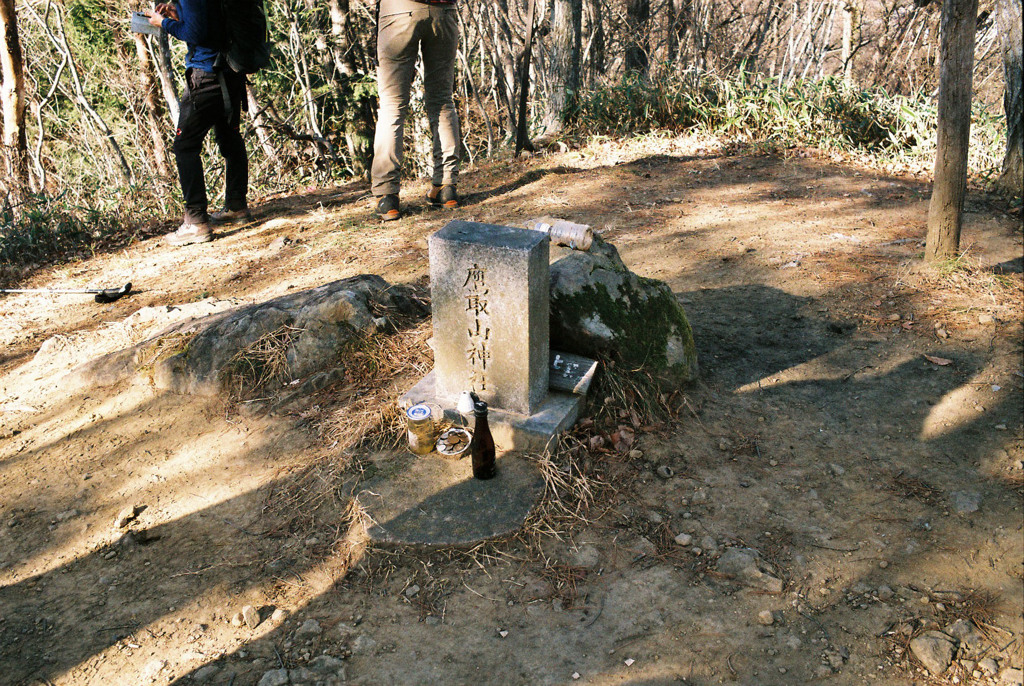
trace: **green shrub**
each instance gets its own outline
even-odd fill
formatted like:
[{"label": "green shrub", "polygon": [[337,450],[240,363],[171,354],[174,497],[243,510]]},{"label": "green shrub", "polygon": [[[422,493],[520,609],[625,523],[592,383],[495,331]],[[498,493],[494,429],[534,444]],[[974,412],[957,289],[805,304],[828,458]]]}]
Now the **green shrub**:
[{"label": "green shrub", "polygon": [[[812,145],[819,148],[863,152],[886,158],[910,160],[930,166],[935,153],[936,107],[933,100],[920,93],[912,96],[891,96],[880,90],[863,90],[837,79],[801,80],[786,84],[764,76],[741,72],[728,79],[709,73],[678,73],[655,81],[633,78],[582,94],[575,128],[581,134],[628,134],[660,129],[678,131],[690,130],[782,145]],[[998,171],[1005,134],[1004,120],[976,104],[972,115],[971,174],[986,176]]]},{"label": "green shrub", "polygon": [[124,223],[117,215],[100,212],[94,209],[72,206],[63,202],[61,198],[49,198],[35,195],[16,217],[8,210],[0,210],[0,264],[3,268],[0,278],[2,280],[26,267],[70,260],[91,255],[97,250],[112,244],[123,244],[129,236]]}]

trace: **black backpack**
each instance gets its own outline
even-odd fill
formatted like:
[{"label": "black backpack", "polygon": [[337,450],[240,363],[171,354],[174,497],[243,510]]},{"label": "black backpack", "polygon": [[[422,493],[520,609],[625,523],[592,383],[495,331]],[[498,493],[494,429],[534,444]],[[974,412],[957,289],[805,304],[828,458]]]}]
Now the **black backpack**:
[{"label": "black backpack", "polygon": [[264,68],[270,63],[272,44],[268,40],[267,20],[262,0],[220,0],[220,6],[226,33],[227,47],[220,52],[228,67],[237,73],[252,74]]}]

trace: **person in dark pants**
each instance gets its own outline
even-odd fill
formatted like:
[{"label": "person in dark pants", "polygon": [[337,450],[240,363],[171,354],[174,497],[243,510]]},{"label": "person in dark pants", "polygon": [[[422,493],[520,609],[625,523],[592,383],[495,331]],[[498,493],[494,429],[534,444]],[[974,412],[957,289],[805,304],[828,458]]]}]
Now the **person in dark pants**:
[{"label": "person in dark pants", "polygon": [[[240,130],[240,114],[245,96],[245,77],[224,66],[218,49],[224,42],[223,18],[218,0],[181,0],[180,5],[158,4],[155,9],[147,11],[150,24],[161,27],[169,34],[186,43],[186,90],[182,99],[173,147],[185,206],[183,223],[177,230],[164,238],[168,244],[178,246],[210,241],[214,236],[210,225],[248,219],[250,215],[247,204],[248,164],[246,149]],[[225,205],[223,211],[210,216],[201,153],[204,140],[211,128],[225,162]]]}]

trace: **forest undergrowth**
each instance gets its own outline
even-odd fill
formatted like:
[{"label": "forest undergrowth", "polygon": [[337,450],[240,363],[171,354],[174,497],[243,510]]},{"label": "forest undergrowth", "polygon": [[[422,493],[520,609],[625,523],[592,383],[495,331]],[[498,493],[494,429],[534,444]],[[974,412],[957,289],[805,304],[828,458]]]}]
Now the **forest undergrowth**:
[{"label": "forest undergrowth", "polygon": [[[891,96],[879,89],[860,89],[838,79],[802,80],[789,83],[741,72],[730,78],[707,74],[681,74],[658,80],[627,78],[614,85],[589,90],[581,95],[579,106],[558,141],[563,146],[580,147],[600,138],[622,139],[662,132],[696,132],[716,138],[733,153],[764,154],[811,148],[850,159],[867,168],[925,178],[930,175],[935,153],[936,108],[934,100],[921,93],[911,96]],[[69,188],[55,196],[34,193],[18,211],[0,207],[0,285],[9,287],[23,280],[41,266],[69,262],[125,245],[170,227],[180,207],[175,180],[163,178],[129,186],[107,185],[85,193],[83,188]],[[999,172],[1005,138],[1005,118],[976,103],[972,116],[969,183],[976,190],[991,191]],[[262,163],[258,146],[252,142],[250,196],[256,200],[286,188],[298,193],[311,187],[303,174]],[[479,136],[483,126],[478,113],[469,109],[470,119],[464,123],[464,158],[486,164],[487,142]],[[223,167],[214,163],[206,172],[212,197],[216,198],[223,184]],[[407,173],[422,172],[428,162],[409,140]],[[499,159],[510,154],[507,141],[490,156]],[[349,172],[327,181],[344,182],[358,178]]]}]

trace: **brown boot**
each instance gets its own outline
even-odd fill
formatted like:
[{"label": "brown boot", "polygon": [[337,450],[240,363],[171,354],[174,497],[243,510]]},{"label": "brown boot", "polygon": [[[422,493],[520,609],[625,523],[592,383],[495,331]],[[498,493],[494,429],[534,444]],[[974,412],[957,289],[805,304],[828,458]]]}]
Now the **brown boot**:
[{"label": "brown boot", "polygon": [[178,247],[198,243],[203,243],[212,241],[213,237],[212,231],[207,223],[194,224],[190,223],[183,223],[175,232],[168,234],[164,237],[164,241],[169,245]]},{"label": "brown boot", "polygon": [[386,221],[398,220],[401,216],[399,196],[395,194],[390,194],[381,197],[378,203],[376,211],[381,220]]},{"label": "brown boot", "polygon": [[225,209],[221,211],[210,214],[210,223],[215,225],[232,224],[252,221],[252,214],[248,208],[244,208],[237,210],[231,210]]},{"label": "brown boot", "polygon": [[432,205],[436,207],[444,207],[448,209],[454,209],[460,206],[460,201],[455,185],[444,185],[442,186],[432,186],[431,190],[427,193],[426,199]]}]

